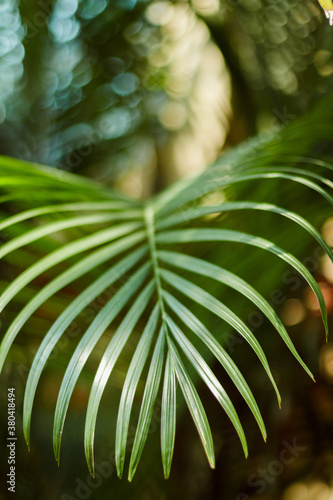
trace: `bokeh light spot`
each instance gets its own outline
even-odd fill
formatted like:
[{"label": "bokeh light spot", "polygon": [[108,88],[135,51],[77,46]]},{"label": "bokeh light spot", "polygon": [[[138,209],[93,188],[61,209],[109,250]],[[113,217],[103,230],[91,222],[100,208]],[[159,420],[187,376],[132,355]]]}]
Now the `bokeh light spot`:
[{"label": "bokeh light spot", "polygon": [[102,134],[105,139],[113,139],[121,136],[127,133],[130,128],[131,122],[131,115],[129,111],[125,108],[119,108],[105,114],[99,119],[98,126],[99,130]]},{"label": "bokeh light spot", "polygon": [[297,299],[288,299],[283,305],[281,311],[281,318],[283,322],[286,326],[292,326],[297,324],[301,322],[305,319],[306,315],[306,310],[301,300]]},{"label": "bokeh light spot", "polygon": [[132,94],[137,88],[139,84],[138,78],[132,73],[122,73],[114,78],[111,84],[111,87],[114,92],[121,96],[126,96]]},{"label": "bokeh light spot", "polygon": [[320,351],[319,358],[319,364],[321,373],[323,377],[331,383],[333,383],[333,344],[331,343],[330,343],[323,346],[322,347]]},{"label": "bokeh light spot", "polygon": [[146,16],[149,21],[153,24],[162,26],[166,24],[172,20],[174,15],[174,7],[168,2],[152,2],[148,7],[146,11]]},{"label": "bokeh light spot", "polygon": [[104,11],[107,5],[107,1],[105,0],[85,0],[85,1],[81,3],[80,16],[81,17],[88,20],[94,18],[100,14]]},{"label": "bokeh light spot", "polygon": [[187,117],[187,113],[186,108],[183,103],[174,101],[169,101],[162,109],[159,113],[158,116],[161,123],[166,129],[174,131],[183,127],[186,121]]}]

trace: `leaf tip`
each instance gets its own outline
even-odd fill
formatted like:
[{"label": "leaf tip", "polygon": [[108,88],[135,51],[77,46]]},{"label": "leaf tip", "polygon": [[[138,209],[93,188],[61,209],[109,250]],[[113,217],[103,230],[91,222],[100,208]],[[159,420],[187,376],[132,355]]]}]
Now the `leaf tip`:
[{"label": "leaf tip", "polygon": [[313,381],[315,384],[316,382],[316,381],[314,377],[314,376],[310,370],[309,369],[308,373],[310,377]]},{"label": "leaf tip", "polygon": [[129,467],[128,476],[128,481],[131,483],[136,471],[136,465],[133,461],[132,463],[132,456]]},{"label": "leaf tip", "polygon": [[[245,435],[244,437],[244,441],[242,442],[242,446],[245,458],[248,458],[248,447],[247,442],[245,438]],[[262,431],[261,431],[262,433],[264,432]]]},{"label": "leaf tip", "polygon": [[282,401],[280,393],[278,389],[277,389],[276,393],[277,395],[277,399],[279,407],[280,409],[281,407],[281,403]]},{"label": "leaf tip", "polygon": [[59,467],[60,463],[60,451],[58,449],[54,449],[55,459]]},{"label": "leaf tip", "polygon": [[171,468],[171,463],[169,464],[164,464],[163,462],[163,469],[164,477],[166,480],[169,479]]},{"label": "leaf tip", "polygon": [[328,319],[328,315],[326,306],[326,302],[325,304],[325,309],[326,310],[322,311],[322,315],[325,332],[326,343],[328,340],[329,332]]},{"label": "leaf tip", "polygon": [[122,464],[118,467],[117,465],[117,475],[119,479],[122,479],[123,471],[123,466]]},{"label": "leaf tip", "polygon": [[95,470],[94,461],[90,461],[86,462],[88,463],[88,469],[90,474],[94,479],[95,477]]},{"label": "leaf tip", "polygon": [[266,444],[267,440],[267,433],[265,428],[263,428],[262,430],[261,428],[261,433],[264,441]]},{"label": "leaf tip", "polygon": [[25,432],[25,429],[24,432],[24,436],[27,447],[29,452],[30,452],[31,449],[30,444],[30,436],[28,432]]},{"label": "leaf tip", "polygon": [[56,462],[57,462],[59,466],[60,459],[61,443],[62,434],[62,431],[59,433],[54,432],[53,437],[53,448]]}]

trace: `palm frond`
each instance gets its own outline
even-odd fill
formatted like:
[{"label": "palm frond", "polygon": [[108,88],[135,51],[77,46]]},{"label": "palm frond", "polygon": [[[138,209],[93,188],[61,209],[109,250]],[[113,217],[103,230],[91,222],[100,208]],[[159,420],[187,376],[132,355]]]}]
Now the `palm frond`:
[{"label": "palm frond", "polygon": [[[286,266],[291,266],[310,286],[318,299],[326,334],[328,330],[327,311],[322,293],[312,274],[296,256],[267,238],[224,226],[232,213],[265,213],[270,217],[280,217],[281,223],[297,229],[318,243],[332,261],[332,250],[314,225],[305,217],[289,209],[263,200],[229,199],[227,189],[255,182],[269,186],[273,180],[293,186],[300,192],[315,191],[329,207],[333,202],[331,174],[333,167],[326,159],[312,158],[310,148],[319,133],[297,148],[297,140],[302,129],[290,127],[290,138],[283,130],[270,140],[255,140],[227,154],[201,175],[181,181],[145,203],[137,202],[104,187],[71,174],[7,158],[0,158],[0,226],[5,242],[0,250],[1,259],[13,268],[16,278],[5,287],[0,298],[1,312],[34,282],[36,287],[29,289],[30,298],[8,326],[0,346],[0,369],[4,363],[18,334],[45,303],[53,300],[66,286],[81,287],[44,335],[32,363],[26,385],[23,407],[23,430],[29,447],[32,412],[38,384],[51,353],[68,328],[100,294],[112,286],[116,287],[79,339],[64,374],[56,403],[53,436],[54,452],[58,463],[66,415],[74,389],[85,364],[102,337],[109,336],[93,381],[87,408],[84,439],[86,458],[90,472],[94,475],[94,438],[99,406],[112,371],[135,332],[142,331],[128,367],[121,394],[115,436],[117,473],[122,477],[126,457],[129,428],[134,403],[143,380],[143,391],[127,478],[132,481],[146,442],[157,397],[161,392],[161,450],[164,475],[169,477],[176,434],[176,397],[181,392],[197,429],[210,465],[214,467],[214,447],[208,418],[190,374],[194,371],[216,398],[234,426],[246,456],[248,451],[245,433],[231,399],[200,350],[201,345],[221,364],[248,405],[265,440],[265,425],[255,398],[244,376],[210,326],[210,316],[217,316],[243,336],[258,358],[272,384],[280,404],[280,395],[264,351],[255,335],[238,314],[225,304],[220,294],[221,288],[232,289],[260,310],[307,373],[312,373],[300,356],[286,329],[268,300],[251,284],[231,270],[202,256],[202,245],[209,242],[219,249],[229,244],[238,244],[240,253],[256,248],[264,255],[271,254]],[[38,257],[27,269],[18,255],[24,251]],[[223,201],[210,203],[208,195],[223,192]],[[200,278],[219,285],[212,291],[203,287]]]}]

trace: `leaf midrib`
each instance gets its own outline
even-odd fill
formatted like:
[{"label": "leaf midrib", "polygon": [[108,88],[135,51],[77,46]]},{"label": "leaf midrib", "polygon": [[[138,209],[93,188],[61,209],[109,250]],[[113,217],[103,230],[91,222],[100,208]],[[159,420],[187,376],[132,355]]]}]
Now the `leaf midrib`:
[{"label": "leaf midrib", "polygon": [[154,210],[151,205],[147,205],[144,211],[144,218],[146,229],[149,250],[151,255],[151,261],[153,269],[154,277],[156,286],[157,298],[160,309],[162,321],[164,325],[166,322],[166,315],[163,294],[163,290],[161,282],[161,276],[160,269],[158,261],[158,254],[156,244],[155,229]]}]

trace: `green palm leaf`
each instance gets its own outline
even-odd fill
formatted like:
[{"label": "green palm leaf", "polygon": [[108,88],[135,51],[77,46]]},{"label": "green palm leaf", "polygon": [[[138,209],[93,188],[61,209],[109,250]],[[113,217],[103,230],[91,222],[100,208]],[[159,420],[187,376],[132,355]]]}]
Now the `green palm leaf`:
[{"label": "green palm leaf", "polygon": [[[37,385],[44,367],[54,347],[69,325],[88,304],[104,290],[118,279],[121,273],[125,273],[141,259],[146,251],[139,249],[123,259],[115,266],[103,274],[77,297],[64,311],[55,322],[45,336],[35,356],[28,378],[25,392],[23,412],[23,427],[25,436],[28,446],[30,446],[30,427],[32,407],[35,396]],[[111,248],[107,248],[109,255],[110,255]],[[141,285],[139,280],[137,286]],[[123,287],[122,294],[125,292]],[[28,313],[30,316],[30,309]]]},{"label": "green palm leaf", "polygon": [[23,235],[12,239],[11,241],[3,245],[0,250],[0,258],[2,258],[9,253],[13,251],[37,240],[43,237],[65,229],[89,225],[90,224],[99,224],[117,219],[117,215],[106,213],[107,214],[86,215],[86,216],[71,218],[65,220],[47,224],[27,232]]},{"label": "green palm leaf", "polygon": [[169,478],[174,448],[175,437],[176,429],[176,376],[173,359],[170,351],[168,352],[165,369],[162,398],[161,415],[161,451],[164,474],[165,478]]},{"label": "green palm leaf", "polygon": [[307,221],[302,217],[295,213],[274,205],[265,203],[243,202],[226,202],[221,205],[215,206],[211,206],[197,207],[193,209],[186,210],[180,214],[175,215],[167,218],[164,221],[157,224],[159,230],[187,222],[212,214],[217,214],[231,211],[246,210],[253,210],[264,211],[281,215],[295,222],[309,233],[321,246],[333,262],[333,254],[330,248],[324,239],[316,229]]},{"label": "green palm leaf", "polygon": [[161,379],[164,357],[165,335],[164,327],[162,326],[155,346],[148,374],[144,392],[136,431],[130,461],[128,479],[131,481],[138,465],[148,434],[153,412],[154,406],[158,391]]},{"label": "green palm leaf", "polygon": [[149,352],[157,326],[159,311],[158,305],[156,305],[144,330],[129,368],[124,384],[118,412],[116,435],[116,464],[119,477],[122,476],[126,449],[126,445],[128,434],[128,429],[133,401],[136,388],[149,353]]},{"label": "green palm leaf", "polygon": [[[88,465],[92,473],[94,473],[93,454],[93,443],[95,424],[99,405],[105,386],[113,368],[126,342],[133,331],[136,324],[146,307],[153,292],[153,282],[149,283],[137,298],[115,333],[112,338],[102,358],[95,377],[88,404],[85,431],[85,446]],[[123,426],[120,431],[117,431],[117,456],[118,460],[117,469],[119,470],[119,456],[123,450],[119,449],[124,445],[126,446],[126,437],[130,414],[130,407],[127,416],[128,422],[122,422]],[[147,326],[149,336],[152,336],[155,330],[151,331],[156,321],[155,316]],[[129,395],[125,393],[128,391],[129,378],[124,386],[123,393],[123,398]],[[126,411],[123,407],[124,401],[122,398],[119,413]],[[113,303],[109,313],[113,311],[114,305]],[[141,342],[139,352],[140,353],[142,346]],[[133,368],[127,373],[132,373]],[[116,304],[120,300],[117,297]],[[145,336],[147,341],[147,334]]]},{"label": "green palm leaf", "polygon": [[328,328],[327,311],[324,298],[320,289],[314,278],[305,266],[297,259],[292,255],[286,252],[271,242],[262,238],[232,230],[208,229],[197,228],[199,229],[192,229],[178,230],[160,233],[157,238],[158,243],[163,243],[174,244],[186,242],[222,241],[243,243],[264,249],[278,256],[296,269],[304,278],[308,283],[314,292],[318,300],[320,307],[326,332],[328,335]]},{"label": "green palm leaf", "polygon": [[[177,384],[195,423],[210,465],[214,467],[214,447],[207,415],[195,387],[196,377],[200,377],[228,415],[239,436],[246,456],[247,448],[245,434],[231,399],[197,346],[185,332],[183,325],[195,336],[199,346],[208,348],[208,353],[222,365],[252,412],[265,440],[266,430],[259,408],[242,372],[214,335],[210,326],[211,316],[218,316],[238,331],[251,346],[271,381],[280,402],[280,397],[267,360],[260,343],[241,318],[224,304],[217,292],[209,293],[199,283],[198,276],[214,281],[239,292],[239,300],[248,300],[265,315],[291,352],[311,377],[311,372],[299,355],[283,324],[264,296],[244,279],[219,265],[197,255],[203,242],[212,242],[219,251],[228,242],[246,244],[246,252],[256,247],[274,255],[301,274],[317,296],[326,332],[328,328],[326,305],[320,288],[311,274],[298,258],[266,239],[223,227],[224,221],[219,215],[235,211],[263,211],[283,219],[293,238],[293,222],[304,230],[304,235],[316,241],[333,261],[332,251],[317,229],[303,215],[265,201],[228,200],[228,188],[238,185],[265,184],[267,198],[275,182],[288,183],[300,192],[313,191],[322,196],[324,202],[333,203],[331,174],[333,168],[327,159],[311,158],[310,144],[316,144],[324,132],[308,133],[308,141],[300,142],[300,130],[306,131],[305,121],[300,128],[290,128],[291,136],[281,131],[271,139],[255,139],[223,156],[210,168],[198,176],[182,180],[145,203],[130,199],[100,184],[65,172],[4,157],[0,158],[0,229],[5,241],[0,250],[0,257],[16,271],[16,278],[4,288],[0,298],[0,311],[17,302],[27,290],[29,298],[8,326],[0,345],[0,369],[4,363],[18,334],[42,306],[55,300],[66,286],[72,286],[75,294],[42,338],[28,376],[24,398],[23,427],[26,440],[29,446],[32,412],[38,384],[52,351],[73,321],[109,286],[120,282],[118,290],[100,310],[78,341],[63,377],[56,404],[53,437],[55,456],[59,463],[62,433],[72,394],[86,362],[103,335],[111,335],[94,377],[87,407],[84,443],[89,470],[94,474],[94,438],[99,406],[108,381],[134,331],[142,330],[126,374],[121,394],[116,429],[116,463],[118,475],[123,475],[130,423],[137,388],[146,365],[147,372],[127,477],[132,480],[142,454],[152,420],[156,399],[161,391],[161,451],[164,476],[170,475],[176,432],[176,391]],[[208,314],[203,322],[177,297],[185,297],[187,302],[199,304]],[[207,195],[223,192],[224,203],[210,204]],[[33,256],[38,256],[30,266],[24,266],[24,257]],[[178,247],[185,243],[191,244],[186,253]],[[195,220],[199,227],[188,227]],[[184,271],[191,277],[186,279],[181,275]],[[187,368],[192,367],[193,381]],[[56,276],[57,264],[62,268]],[[76,292],[77,281],[82,288]],[[114,320],[119,326],[113,331]]]},{"label": "green palm leaf", "polygon": [[180,329],[170,317],[167,317],[167,323],[172,333],[179,345],[194,367],[227,414],[234,426],[238,434],[244,450],[245,457],[247,457],[248,453],[246,438],[235,409],[230,399],[221,385],[208,365],[199,353],[193,346]]},{"label": "green palm leaf", "polygon": [[[226,270],[206,261],[175,252],[160,251],[159,254],[161,260],[174,266],[214,279],[235,289],[251,300],[266,316],[280,334],[285,343],[295,357],[313,379],[313,375],[300,357],[297,352],[282,322],[274,310],[269,304],[257,291],[236,275]],[[169,301],[174,299],[168,293]]]},{"label": "green palm leaf", "polygon": [[[113,211],[113,215],[114,219],[133,219],[141,217],[142,215],[140,210],[122,211],[127,206],[123,203],[117,202],[110,202],[106,201],[104,202],[92,202],[82,203],[62,204],[52,205],[24,211],[18,214],[4,219],[0,224],[0,230],[4,229],[20,222],[43,215],[61,212],[96,211]],[[112,220],[112,216],[109,213],[110,220]],[[49,234],[53,233],[51,230]]]},{"label": "green palm leaf", "polygon": [[267,168],[258,173],[249,167],[248,173],[244,174],[243,171],[237,173],[231,171],[231,166],[223,164],[208,170],[201,175],[200,178],[186,179],[168,189],[155,198],[154,205],[157,217],[164,217],[169,214],[189,205],[198,202],[204,196],[217,190],[237,184],[257,180],[265,181],[274,179],[285,180],[304,186],[318,193],[331,204],[333,204],[333,197],[318,184],[304,176],[288,174],[271,170]]},{"label": "green palm leaf", "polygon": [[258,423],[260,429],[262,433],[264,440],[266,440],[266,432],[265,427],[259,408],[249,387],[240,371],[232,359],[223,348],[211,333],[193,313],[175,298],[167,292],[164,292],[165,299],[168,304],[186,326],[204,342],[209,349],[224,368],[235,384],[237,388],[244,398]]},{"label": "green palm leaf", "polygon": [[[53,433],[54,453],[59,464],[60,457],[60,448],[61,440],[65,418],[68,408],[70,399],[76,383],[85,363],[94,347],[101,336],[113,320],[128,302],[135,292],[140,287],[147,276],[150,268],[150,263],[146,263],[127,281],[97,315],[79,342],[71,359],[66,371],[60,388],[56,406]],[[153,288],[150,282],[146,287],[144,297],[152,293]],[[95,417],[88,412],[90,418]],[[94,411],[98,410],[95,405]],[[134,319],[130,318],[129,323]],[[119,334],[114,336],[118,338]],[[136,301],[133,306],[136,305]]]},{"label": "green palm leaf", "polygon": [[189,410],[199,434],[211,468],[215,468],[215,456],[212,436],[205,410],[193,383],[187,372],[179,354],[170,337],[167,337],[168,345],[174,366],[175,373]]},{"label": "green palm leaf", "polygon": [[[15,338],[22,327],[25,323],[38,308],[42,304],[59,290],[95,267],[136,244],[138,242],[143,239],[143,234],[138,232],[106,246],[101,249],[94,252],[71,267],[49,283],[28,302],[11,324],[8,329],[2,340],[0,348],[0,368],[1,370],[7,354]],[[93,292],[90,287],[85,293],[85,299],[77,302],[82,305],[82,310],[94,297]],[[118,277],[117,272],[126,269],[126,263],[119,265],[119,270],[111,269],[111,279],[115,281]],[[112,283],[103,278],[99,280],[100,284],[96,296],[107,286]]]},{"label": "green palm leaf", "polygon": [[98,246],[132,232],[140,226],[140,224],[134,223],[130,223],[104,229],[94,234],[79,239],[67,244],[62,248],[56,250],[40,260],[25,271],[14,280],[7,288],[0,298],[0,310],[1,312],[11,299],[29,283],[44,272],[57,264],[84,251]]},{"label": "green palm leaf", "polygon": [[267,359],[259,343],[249,328],[231,310],[210,294],[191,282],[169,271],[162,270],[162,276],[167,282],[189,298],[195,301],[210,311],[223,319],[239,332],[242,337],[246,340],[256,353],[264,368],[271,382],[276,393],[279,404],[280,405],[281,398],[277,387],[269,367]]}]

